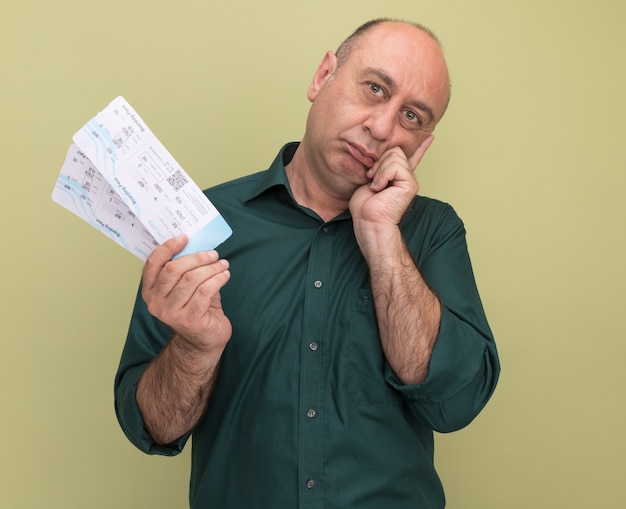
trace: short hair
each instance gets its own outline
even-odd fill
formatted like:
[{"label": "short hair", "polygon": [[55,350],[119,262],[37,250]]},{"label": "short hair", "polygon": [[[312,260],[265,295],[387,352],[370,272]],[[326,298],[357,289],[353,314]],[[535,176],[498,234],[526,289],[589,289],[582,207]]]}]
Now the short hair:
[{"label": "short hair", "polygon": [[436,42],[439,47],[442,48],[440,41],[433,31],[427,27],[419,23],[397,19],[382,17],[365,22],[361,25],[350,35],[342,42],[336,51],[337,61],[337,68],[341,68],[347,60],[353,48],[355,43],[361,36],[372,28],[380,24],[388,22],[403,23],[414,27],[430,36],[432,40]]}]

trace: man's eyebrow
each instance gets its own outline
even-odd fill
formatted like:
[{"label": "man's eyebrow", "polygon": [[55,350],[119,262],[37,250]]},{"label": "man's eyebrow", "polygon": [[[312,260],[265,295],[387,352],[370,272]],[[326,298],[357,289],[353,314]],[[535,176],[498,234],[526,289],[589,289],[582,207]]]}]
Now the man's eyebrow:
[{"label": "man's eyebrow", "polygon": [[391,88],[395,88],[395,83],[393,79],[383,71],[377,68],[370,68],[365,68],[365,74],[374,74],[380,79],[388,86]]},{"label": "man's eyebrow", "polygon": [[[390,76],[380,69],[376,68],[365,68],[365,74],[374,74],[386,84],[391,90],[395,89],[396,85],[394,81]],[[426,113],[429,118],[429,122],[432,122],[435,118],[432,108],[423,102],[418,100],[412,100],[408,103],[417,109],[418,109]]]}]

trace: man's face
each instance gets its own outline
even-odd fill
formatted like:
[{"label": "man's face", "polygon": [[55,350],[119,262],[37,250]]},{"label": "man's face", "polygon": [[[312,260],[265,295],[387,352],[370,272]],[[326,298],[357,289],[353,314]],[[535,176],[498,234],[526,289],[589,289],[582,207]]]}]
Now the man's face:
[{"label": "man's face", "polygon": [[394,23],[384,23],[371,29],[359,38],[343,66],[337,69],[335,55],[328,53],[320,65],[308,92],[309,99],[313,102],[308,120],[304,146],[311,167],[329,190],[349,197],[356,188],[367,183],[366,172],[385,151],[393,147],[400,147],[408,159],[414,154],[421,143],[432,131],[445,110],[449,91],[447,68],[439,47],[430,37],[412,26]]}]

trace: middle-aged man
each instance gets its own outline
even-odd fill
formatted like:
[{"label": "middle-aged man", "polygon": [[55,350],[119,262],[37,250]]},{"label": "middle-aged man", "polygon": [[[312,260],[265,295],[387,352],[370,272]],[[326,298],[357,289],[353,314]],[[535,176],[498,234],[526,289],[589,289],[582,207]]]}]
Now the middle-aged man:
[{"label": "middle-aged man", "polygon": [[362,26],[334,52],[325,53],[306,94],[312,104],[302,141],[285,145],[269,169],[205,191],[232,227],[234,235],[215,250],[171,259],[187,242],[179,236],[158,247],[148,259],[116,380],[116,412],[127,437],[140,449],[151,454],[175,455],[193,435],[190,505],[193,509],[306,508],[412,509],[443,508],[446,500],[433,463],[433,431],[450,432],[467,425],[483,408],[495,387],[500,369],[496,349],[477,291],[466,246],[464,225],[449,205],[416,194],[419,187],[413,171],[433,140],[432,132],[447,108],[450,87],[447,68],[439,43],[427,28],[411,23],[377,19]]}]

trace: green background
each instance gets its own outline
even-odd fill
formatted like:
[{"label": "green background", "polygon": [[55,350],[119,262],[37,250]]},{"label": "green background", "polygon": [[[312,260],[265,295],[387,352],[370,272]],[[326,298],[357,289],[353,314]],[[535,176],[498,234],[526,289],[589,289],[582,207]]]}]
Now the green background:
[{"label": "green background", "polygon": [[625,442],[626,332],[624,313],[626,280],[624,119],[626,115],[626,4],[622,0],[426,1],[321,0],[311,3],[290,1],[110,0],[106,2],[21,0],[0,6],[0,142],[2,162],[2,265],[0,365],[0,508],[185,508],[190,454],[171,459],[143,456],[126,441],[113,415],[112,384],[142,266],[140,261],[52,201],[50,196],[73,133],[117,95],[124,95],[201,188],[267,167],[282,143],[301,137],[308,105],[305,89],[325,51],[336,47],[346,34],[366,19],[383,15],[417,20],[433,28],[444,43],[453,81],[453,103],[436,132],[437,139],[417,171],[423,193],[452,203],[467,224],[469,245],[484,303],[498,342],[503,368],[500,385],[488,407],[468,429],[437,438],[436,460],[452,509],[494,509],[624,507]]}]

